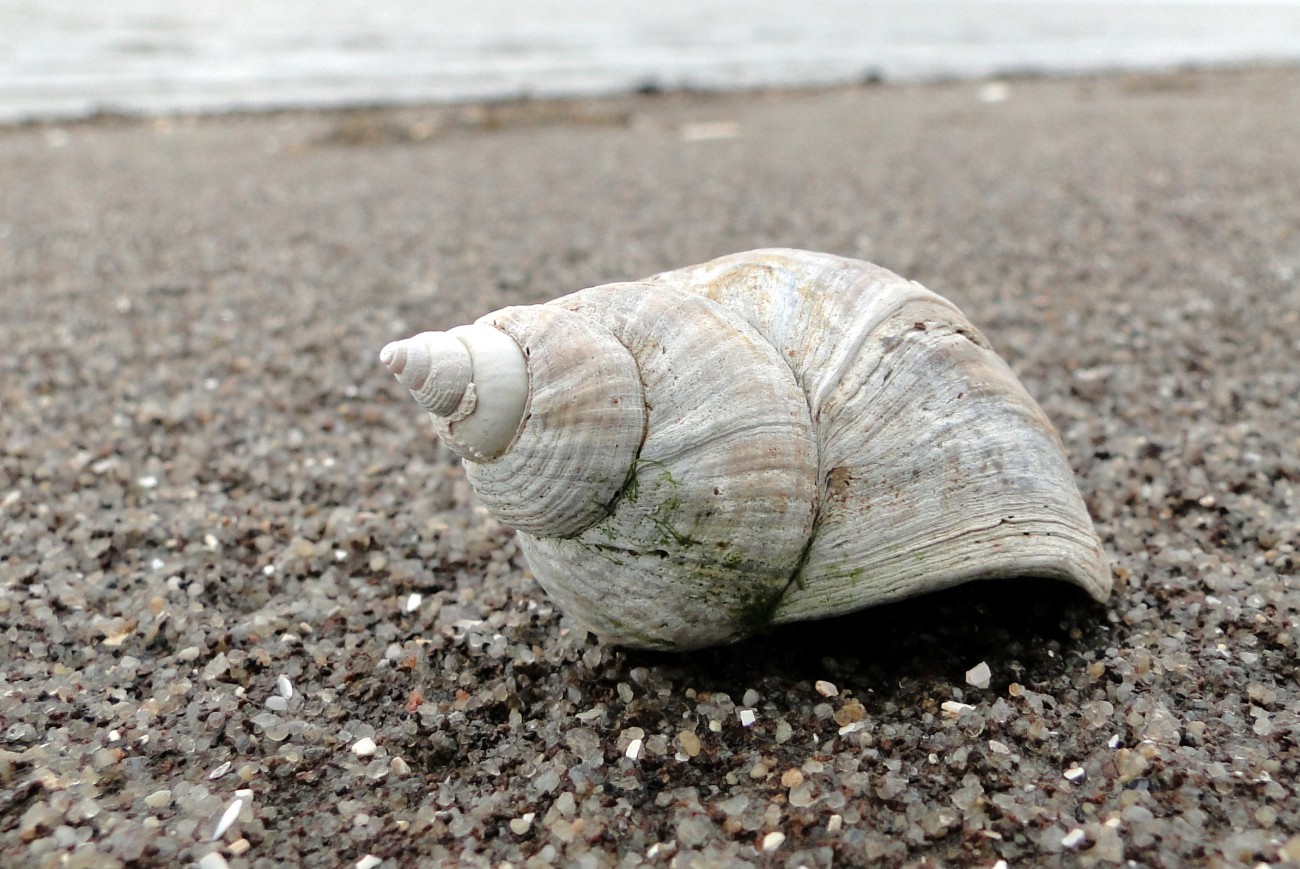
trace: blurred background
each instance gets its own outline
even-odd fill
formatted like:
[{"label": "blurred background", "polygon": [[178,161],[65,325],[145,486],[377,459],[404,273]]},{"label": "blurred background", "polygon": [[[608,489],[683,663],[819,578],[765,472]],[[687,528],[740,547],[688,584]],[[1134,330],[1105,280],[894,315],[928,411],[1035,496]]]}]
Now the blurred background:
[{"label": "blurred background", "polygon": [[689,87],[709,89],[838,84],[859,81],[910,81],[1020,73],[1164,69],[1300,59],[1300,3],[1253,0],[806,0],[601,0],[193,0],[184,4],[172,0],[0,0],[0,121],[70,118],[101,112],[139,113],[394,104],[535,96],[568,96]]}]

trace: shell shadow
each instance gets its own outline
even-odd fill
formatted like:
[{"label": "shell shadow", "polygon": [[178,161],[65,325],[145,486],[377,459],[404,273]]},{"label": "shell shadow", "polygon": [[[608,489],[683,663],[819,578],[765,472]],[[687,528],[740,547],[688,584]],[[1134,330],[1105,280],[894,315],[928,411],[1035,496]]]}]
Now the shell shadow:
[{"label": "shell shadow", "polygon": [[878,699],[893,699],[919,690],[940,689],[947,700],[953,687],[966,688],[965,672],[983,660],[992,670],[991,688],[1003,691],[1012,682],[1038,683],[1082,667],[1081,657],[1091,651],[1099,652],[1113,640],[1107,609],[1076,587],[1059,581],[985,580],[827,620],[790,624],[732,646],[676,655],[661,653],[629,653],[629,664],[644,656],[644,663],[671,668],[697,690],[725,691],[737,701],[746,689],[765,686],[765,695],[782,686],[802,691],[815,680],[826,679],[859,695],[872,694]]}]

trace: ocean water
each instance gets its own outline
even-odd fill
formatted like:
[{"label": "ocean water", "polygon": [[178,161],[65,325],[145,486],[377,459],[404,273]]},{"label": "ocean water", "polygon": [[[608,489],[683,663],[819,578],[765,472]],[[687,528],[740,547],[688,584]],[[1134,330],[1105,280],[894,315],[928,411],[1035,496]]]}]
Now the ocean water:
[{"label": "ocean water", "polygon": [[985,76],[1014,71],[1070,72],[1270,61],[1300,62],[1300,3],[1257,0],[682,0],[186,0],[0,0],[0,120],[73,117],[104,110],[134,113],[393,103],[608,93],[646,86],[720,88],[841,83],[871,77],[895,80]]}]

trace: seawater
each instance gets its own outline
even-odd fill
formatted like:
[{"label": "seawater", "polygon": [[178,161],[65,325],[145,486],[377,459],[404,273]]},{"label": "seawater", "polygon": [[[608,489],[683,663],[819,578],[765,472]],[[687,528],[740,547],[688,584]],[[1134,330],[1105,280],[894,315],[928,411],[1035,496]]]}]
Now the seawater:
[{"label": "seawater", "polygon": [[740,88],[762,86],[831,84],[871,78],[899,80],[986,76],[1010,72],[1067,72],[1300,60],[1300,3],[1251,0],[661,0],[189,0],[0,0],[0,120],[71,117],[102,111],[137,113],[415,102],[608,93],[643,87]]}]

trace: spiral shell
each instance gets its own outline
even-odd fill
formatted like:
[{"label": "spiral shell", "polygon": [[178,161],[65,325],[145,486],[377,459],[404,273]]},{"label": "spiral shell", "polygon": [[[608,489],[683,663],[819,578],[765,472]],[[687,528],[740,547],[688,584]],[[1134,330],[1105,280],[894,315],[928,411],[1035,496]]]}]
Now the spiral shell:
[{"label": "spiral shell", "polygon": [[[537,580],[574,619],[613,642],[639,647],[683,649],[734,641],[778,623],[831,616],[973,580],[992,577],[1045,577],[1076,583],[1101,601],[1110,593],[1109,569],[1058,437],[1044,414],[983,337],[951,302],[870,263],[802,251],[768,250],[739,254],[635,282],[589,288],[542,305],[502,309],[467,328],[508,336],[519,351],[473,357],[467,374],[461,354],[445,350],[441,333],[426,333],[385,348],[383,357],[465,461],[469,479],[490,512],[518,529],[520,543]],[[524,397],[491,409],[465,408],[465,392],[482,401],[493,378]],[[484,428],[488,450],[466,440],[465,426]]]}]

